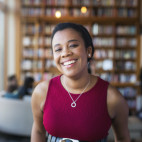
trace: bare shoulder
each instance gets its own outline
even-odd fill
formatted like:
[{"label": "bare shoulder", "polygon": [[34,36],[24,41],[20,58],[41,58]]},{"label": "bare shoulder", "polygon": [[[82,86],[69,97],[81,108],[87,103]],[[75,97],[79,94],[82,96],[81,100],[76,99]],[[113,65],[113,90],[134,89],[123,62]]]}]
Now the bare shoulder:
[{"label": "bare shoulder", "polygon": [[128,105],[126,101],[122,95],[116,88],[111,86],[112,85],[109,85],[107,95],[107,101],[108,111],[109,115],[112,120],[112,126],[116,142],[117,141],[121,141],[130,142],[130,137],[128,127],[128,111],[129,113]]},{"label": "bare shoulder", "polygon": [[47,81],[43,81],[41,82],[35,87],[34,92],[36,94],[41,96],[46,94],[43,93],[47,92],[48,88],[48,86],[49,82]]},{"label": "bare shoulder", "polygon": [[43,81],[39,83],[35,88],[32,95],[32,104],[35,104],[40,107],[41,110],[43,110],[43,108],[45,101],[48,89],[49,83],[49,81]]},{"label": "bare shoulder", "polygon": [[113,119],[117,116],[116,115],[120,114],[121,111],[123,114],[123,110],[125,114],[125,112],[128,112],[128,106],[126,101],[122,95],[116,88],[111,85],[109,85],[107,95],[107,101],[108,111],[111,118]]}]

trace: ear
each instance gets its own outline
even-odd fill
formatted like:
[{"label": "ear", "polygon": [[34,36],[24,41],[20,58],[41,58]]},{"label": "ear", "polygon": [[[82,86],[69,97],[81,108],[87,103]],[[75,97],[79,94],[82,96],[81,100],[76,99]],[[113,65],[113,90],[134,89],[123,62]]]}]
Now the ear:
[{"label": "ear", "polygon": [[91,58],[92,56],[92,47],[90,45],[87,49],[87,54],[88,58]]}]

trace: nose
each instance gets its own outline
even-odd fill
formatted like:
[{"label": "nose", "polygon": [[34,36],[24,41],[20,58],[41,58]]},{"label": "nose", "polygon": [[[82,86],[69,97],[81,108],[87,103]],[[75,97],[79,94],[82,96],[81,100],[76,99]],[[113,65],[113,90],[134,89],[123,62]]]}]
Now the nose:
[{"label": "nose", "polygon": [[69,48],[65,47],[64,49],[63,47],[62,53],[61,57],[62,55],[62,58],[67,57],[73,54],[72,53],[72,52]]}]

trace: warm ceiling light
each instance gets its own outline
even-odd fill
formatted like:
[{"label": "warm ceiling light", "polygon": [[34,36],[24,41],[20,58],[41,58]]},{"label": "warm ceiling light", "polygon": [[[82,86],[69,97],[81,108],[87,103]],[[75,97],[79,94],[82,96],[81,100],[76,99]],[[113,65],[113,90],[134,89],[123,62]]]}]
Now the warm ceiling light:
[{"label": "warm ceiling light", "polygon": [[60,18],[61,16],[61,12],[60,11],[56,11],[55,16],[57,17],[55,18]]},{"label": "warm ceiling light", "polygon": [[82,8],[81,6],[81,11],[82,13],[86,13],[87,12],[87,8],[83,6]]}]

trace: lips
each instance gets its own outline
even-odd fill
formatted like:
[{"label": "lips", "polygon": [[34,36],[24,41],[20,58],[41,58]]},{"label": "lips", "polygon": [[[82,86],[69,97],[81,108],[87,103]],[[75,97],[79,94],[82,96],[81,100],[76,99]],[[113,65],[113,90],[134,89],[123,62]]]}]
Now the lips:
[{"label": "lips", "polygon": [[72,60],[66,61],[62,63],[64,66],[67,66],[72,64],[76,62],[78,60],[76,59],[77,60]]}]

